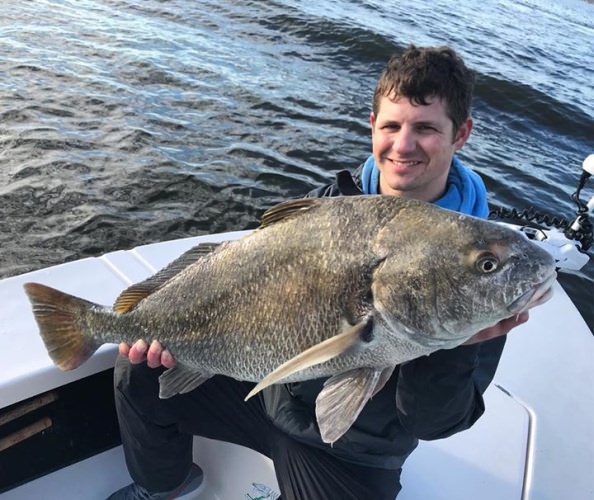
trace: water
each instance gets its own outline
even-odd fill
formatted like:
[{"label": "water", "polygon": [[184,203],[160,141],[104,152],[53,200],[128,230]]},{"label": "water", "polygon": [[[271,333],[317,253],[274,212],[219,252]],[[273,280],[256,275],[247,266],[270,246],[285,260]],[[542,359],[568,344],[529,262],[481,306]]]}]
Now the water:
[{"label": "water", "polygon": [[[452,45],[478,73],[474,111],[475,131],[460,155],[484,177],[492,202],[506,207],[529,208],[571,219],[576,209],[568,196],[574,192],[583,158],[594,151],[594,94],[591,71],[594,66],[594,5],[584,1],[507,0],[475,2],[417,0],[393,2],[366,0],[301,2],[297,1],[93,0],[2,0],[0,14],[0,278],[75,259],[152,242],[207,233],[253,228],[265,209],[289,197],[297,197],[321,183],[329,182],[337,170],[356,167],[370,152],[369,114],[372,89],[387,58],[407,45]],[[594,265],[564,276],[560,279],[593,330]],[[591,197],[593,183],[583,194]]]}]

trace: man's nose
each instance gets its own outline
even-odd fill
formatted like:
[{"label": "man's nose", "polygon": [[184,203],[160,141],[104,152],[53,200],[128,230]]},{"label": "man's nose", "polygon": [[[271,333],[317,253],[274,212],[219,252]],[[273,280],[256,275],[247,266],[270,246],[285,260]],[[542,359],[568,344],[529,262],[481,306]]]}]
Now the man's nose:
[{"label": "man's nose", "polygon": [[416,139],[415,135],[411,129],[407,127],[402,127],[395,136],[393,145],[393,149],[399,154],[403,154],[408,153],[415,150],[416,144]]}]

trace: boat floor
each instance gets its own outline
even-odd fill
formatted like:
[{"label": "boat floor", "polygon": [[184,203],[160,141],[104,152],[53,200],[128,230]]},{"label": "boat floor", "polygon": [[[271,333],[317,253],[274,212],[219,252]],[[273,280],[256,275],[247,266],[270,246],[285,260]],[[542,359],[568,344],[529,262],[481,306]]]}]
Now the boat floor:
[{"label": "boat floor", "polygon": [[[521,499],[525,481],[525,460],[530,444],[531,415],[529,411],[503,391],[493,385],[488,391],[486,396],[490,407],[498,410],[486,414],[472,429],[448,439],[422,443],[409,460],[402,477],[404,489],[397,500],[474,500],[478,498],[486,500]],[[232,444],[197,437],[194,441],[194,459],[205,471],[205,485],[197,499],[202,500],[221,500],[262,498],[260,491],[269,487],[274,493],[279,491],[272,462],[267,458],[251,450]],[[0,495],[0,500],[29,500],[37,497],[46,500],[103,500],[111,493],[131,481],[126,468],[121,445],[10,490]],[[499,421],[503,414],[505,421]]]},{"label": "boat floor", "polygon": [[[122,447],[118,446],[109,450],[11,490],[0,496],[4,500],[29,500],[33,499],[56,500],[103,500],[117,489],[130,483],[131,480],[125,465]],[[196,498],[202,500],[219,500],[242,499],[255,492],[260,485],[266,485],[273,491],[278,491],[271,461],[255,452],[235,445],[199,438],[195,438],[194,456],[208,456],[208,461],[201,464],[205,472],[204,486]]]}]

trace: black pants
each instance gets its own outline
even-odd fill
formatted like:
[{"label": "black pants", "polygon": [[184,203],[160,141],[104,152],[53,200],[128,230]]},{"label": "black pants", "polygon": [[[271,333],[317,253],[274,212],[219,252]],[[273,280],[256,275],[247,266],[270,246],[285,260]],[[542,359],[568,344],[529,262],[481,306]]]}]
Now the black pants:
[{"label": "black pants", "polygon": [[184,479],[192,462],[193,434],[238,444],[260,452],[272,460],[283,500],[393,500],[400,490],[399,471],[362,466],[343,461],[322,449],[303,444],[277,429],[267,417],[260,397],[256,396],[244,403],[244,398],[254,385],[220,376],[215,376],[190,393],[163,400],[158,398],[158,377],[163,370],[147,368],[146,364],[132,365],[123,357],[116,362],[115,377],[115,398],[127,466],[134,481],[151,491],[167,491],[179,485]]}]

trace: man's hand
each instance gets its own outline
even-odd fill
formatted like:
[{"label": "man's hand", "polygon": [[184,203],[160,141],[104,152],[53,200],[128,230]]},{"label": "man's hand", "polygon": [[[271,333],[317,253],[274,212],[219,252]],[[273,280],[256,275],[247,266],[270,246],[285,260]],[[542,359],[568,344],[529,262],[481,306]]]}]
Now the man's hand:
[{"label": "man's hand", "polygon": [[528,321],[529,317],[528,311],[525,311],[515,316],[505,319],[493,326],[482,330],[477,333],[464,343],[461,345],[469,345],[488,340],[505,335],[514,328]]},{"label": "man's hand", "polygon": [[168,368],[173,367],[176,363],[176,361],[168,350],[164,349],[158,341],[153,341],[149,347],[144,340],[139,340],[131,346],[125,343],[119,343],[119,353],[124,356],[128,357],[129,361],[133,364],[138,364],[146,360],[149,367],[154,368],[161,366]]}]

